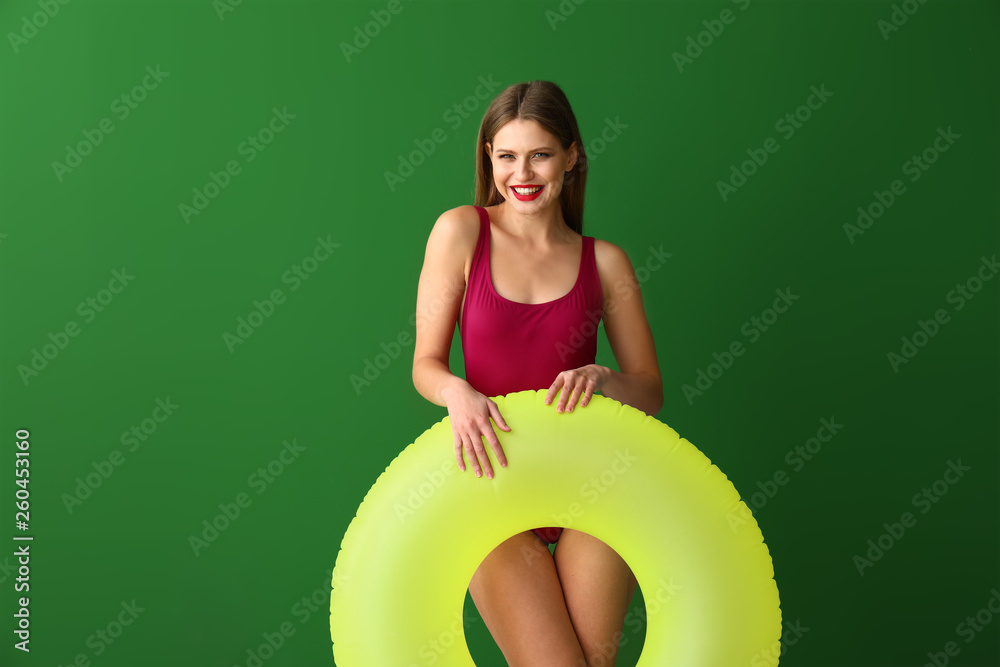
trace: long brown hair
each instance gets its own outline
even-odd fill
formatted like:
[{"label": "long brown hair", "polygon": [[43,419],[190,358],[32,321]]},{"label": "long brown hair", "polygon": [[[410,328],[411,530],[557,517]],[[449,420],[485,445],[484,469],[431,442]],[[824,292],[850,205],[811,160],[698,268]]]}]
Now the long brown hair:
[{"label": "long brown hair", "polygon": [[535,121],[557,138],[564,150],[568,150],[575,140],[578,151],[578,158],[570,172],[566,174],[560,197],[561,210],[564,220],[571,229],[582,234],[584,198],[587,170],[587,158],[574,113],[562,89],[553,82],[538,80],[510,85],[497,96],[485,112],[478,135],[476,149],[476,166],[475,205],[482,207],[491,206],[501,203],[504,199],[495,186],[491,161],[485,150],[486,143],[493,143],[496,133],[510,121],[523,119]]}]

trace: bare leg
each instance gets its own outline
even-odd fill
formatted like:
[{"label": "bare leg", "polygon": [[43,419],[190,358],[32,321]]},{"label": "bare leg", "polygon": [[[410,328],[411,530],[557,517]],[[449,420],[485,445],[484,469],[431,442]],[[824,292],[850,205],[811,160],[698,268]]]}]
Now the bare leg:
[{"label": "bare leg", "polygon": [[609,546],[602,541],[586,533],[566,528],[560,536],[554,554],[555,563],[569,615],[586,658],[588,667],[611,667],[615,663],[625,615],[637,585],[634,575],[623,559]]},{"label": "bare leg", "polygon": [[[505,540],[489,554],[474,574],[469,587],[474,603],[510,667],[588,667],[568,613],[553,557],[546,545],[529,530]],[[619,630],[624,618],[619,617]]]}]

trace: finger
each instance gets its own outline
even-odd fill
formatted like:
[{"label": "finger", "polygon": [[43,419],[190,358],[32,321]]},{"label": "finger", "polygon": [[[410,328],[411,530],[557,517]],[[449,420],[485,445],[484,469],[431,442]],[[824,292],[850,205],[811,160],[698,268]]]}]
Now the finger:
[{"label": "finger", "polygon": [[557,406],[557,412],[561,412],[565,411],[570,394],[572,390],[573,384],[569,383],[565,383],[561,389],[559,400]]},{"label": "finger", "polygon": [[462,437],[458,431],[454,431],[454,439],[456,455],[460,470],[464,472],[467,468],[464,455],[464,445]]},{"label": "finger", "polygon": [[558,391],[563,384],[563,376],[561,372],[553,382],[548,391],[546,395],[545,402],[546,406],[550,404]]},{"label": "finger", "polygon": [[498,461],[502,467],[507,467],[507,461],[503,449],[495,432],[490,428],[489,432],[486,437]]},{"label": "finger", "polygon": [[[474,435],[474,443],[476,446],[476,453],[482,466],[487,479],[492,479],[494,475],[492,465],[485,446],[483,443],[483,437],[488,437],[483,433]],[[487,424],[484,430],[488,430],[491,435],[495,438],[495,433],[493,433],[491,425]]]},{"label": "finger", "polygon": [[568,401],[568,411],[573,411],[579,400],[582,393],[584,392],[586,385],[578,385],[574,387],[572,392]]},{"label": "finger", "polygon": [[474,472],[477,477],[481,477],[481,470],[478,458],[475,449],[472,436],[463,433],[463,443],[465,452]]},{"label": "finger", "polygon": [[500,412],[498,407],[494,401],[489,400],[489,410],[494,422],[501,428],[507,431],[511,430],[505,421]]},{"label": "finger", "polygon": [[581,407],[584,407],[588,405],[594,393],[594,388],[592,385],[588,385],[586,390],[581,401]]},{"label": "finger", "polygon": [[460,471],[464,472],[466,468],[463,455],[463,445],[461,437],[456,432],[454,435],[455,452],[456,458]]}]

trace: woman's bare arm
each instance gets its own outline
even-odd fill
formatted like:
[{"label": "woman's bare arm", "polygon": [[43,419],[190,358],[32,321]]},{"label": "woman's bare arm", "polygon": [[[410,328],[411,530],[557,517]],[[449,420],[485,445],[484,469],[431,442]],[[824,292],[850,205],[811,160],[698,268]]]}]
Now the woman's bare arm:
[{"label": "woman's bare arm", "polygon": [[622,403],[630,405],[650,415],[656,415],[663,406],[663,387],[652,334],[644,309],[638,281],[628,256],[622,249],[611,243],[599,240],[594,244],[605,292],[605,311],[603,319],[608,340],[621,371],[612,371],[601,389],[601,393]]},{"label": "woman's bare arm", "polygon": [[428,237],[423,264],[418,283],[416,310],[416,333],[412,376],[415,388],[422,396],[436,405],[445,406],[448,390],[464,380],[450,373],[448,364],[452,340],[465,289],[465,264],[477,242],[479,226],[471,223],[470,217],[459,207],[444,212],[436,221]]},{"label": "woman's bare arm", "polygon": [[479,232],[478,214],[461,207],[444,212],[436,222],[429,236],[418,287],[413,375],[414,386],[420,394],[435,404],[447,407],[453,430],[456,460],[460,470],[465,471],[467,458],[477,476],[494,477],[493,467],[483,442],[485,437],[501,466],[506,468],[507,460],[492,423],[506,431],[510,430],[494,401],[474,389],[467,381],[452,374],[448,365],[451,343],[465,290],[465,267],[477,243]]}]

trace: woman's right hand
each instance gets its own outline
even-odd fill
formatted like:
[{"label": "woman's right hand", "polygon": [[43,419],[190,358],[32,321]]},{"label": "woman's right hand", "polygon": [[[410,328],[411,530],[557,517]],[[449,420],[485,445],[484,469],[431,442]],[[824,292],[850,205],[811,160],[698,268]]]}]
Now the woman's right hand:
[{"label": "woman's right hand", "polygon": [[483,442],[483,436],[489,442],[497,459],[503,468],[507,466],[507,460],[496,434],[492,426],[491,419],[504,431],[511,430],[504,420],[495,402],[473,388],[468,382],[464,380],[454,386],[445,398],[454,436],[456,459],[460,470],[464,472],[466,468],[463,453],[467,456],[477,477],[481,476],[484,468],[488,479],[493,479],[493,469]]}]

